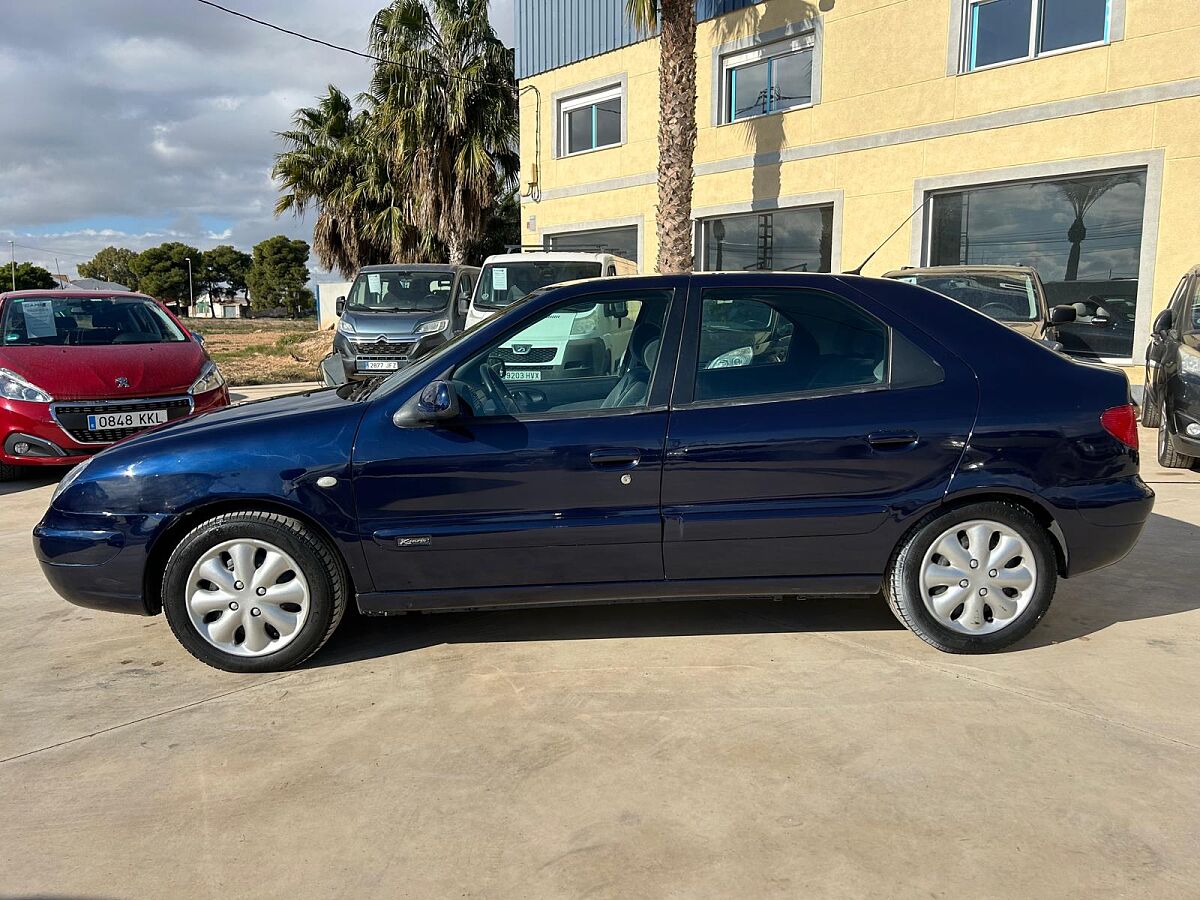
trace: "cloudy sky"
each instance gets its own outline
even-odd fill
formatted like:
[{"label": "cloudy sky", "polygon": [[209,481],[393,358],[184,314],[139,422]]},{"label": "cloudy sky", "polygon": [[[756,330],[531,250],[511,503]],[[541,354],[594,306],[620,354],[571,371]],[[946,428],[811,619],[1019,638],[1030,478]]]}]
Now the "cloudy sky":
[{"label": "cloudy sky", "polygon": [[[7,261],[8,241],[15,241],[18,261],[29,260],[53,270],[56,256],[65,275],[108,243],[139,249],[173,239],[204,248],[228,242],[247,250],[259,240],[280,232],[309,240],[312,222],[272,216],[276,193],[268,173],[279,144],[274,133],[287,128],[292,111],[311,102],[331,82],[353,96],[366,87],[370,62],[285,36],[187,0],[6,0],[0,22],[0,243]],[[370,19],[385,0],[221,0],[224,5],[337,44],[362,49]],[[503,41],[512,44],[512,0],[492,0],[492,19]]]}]

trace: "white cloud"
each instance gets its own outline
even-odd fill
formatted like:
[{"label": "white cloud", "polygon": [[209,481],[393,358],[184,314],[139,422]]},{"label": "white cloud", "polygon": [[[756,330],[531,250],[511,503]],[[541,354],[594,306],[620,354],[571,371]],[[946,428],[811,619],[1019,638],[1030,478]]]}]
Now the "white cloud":
[{"label": "white cloud", "polygon": [[[53,252],[63,267],[83,260],[108,243],[139,249],[167,240],[182,240],[202,248],[229,241],[245,248],[275,233],[310,239],[312,222],[271,214],[277,193],[268,173],[280,144],[274,133],[288,128],[294,109],[311,103],[332,82],[353,96],[366,87],[370,73],[368,61],[294,39],[186,0],[40,0],[36,3],[8,3],[0,36],[0,122],[0,247],[10,239],[48,252],[18,249],[18,255],[53,269]],[[259,17],[356,49],[364,46],[369,22],[384,0],[243,0],[233,5]],[[492,0],[492,14],[502,38],[512,41],[512,0]]]}]

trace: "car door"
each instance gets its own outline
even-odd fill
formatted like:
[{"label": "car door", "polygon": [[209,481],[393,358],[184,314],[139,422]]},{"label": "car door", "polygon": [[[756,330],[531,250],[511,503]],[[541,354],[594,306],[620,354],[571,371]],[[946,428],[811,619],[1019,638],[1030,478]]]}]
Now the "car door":
[{"label": "car door", "polygon": [[[459,418],[432,426],[399,428],[391,421],[396,403],[380,403],[364,419],[355,448],[355,488],[362,541],[376,591],[385,593],[601,583],[611,581],[659,582],[663,577],[659,496],[670,384],[660,373],[673,371],[679,325],[667,324],[683,314],[672,298],[686,280],[676,279],[653,291],[579,289],[570,301],[545,308],[515,325],[454,362],[445,374],[461,396],[464,412]],[[535,411],[504,405],[527,381],[504,382],[505,367],[496,350],[538,327],[545,316],[597,305],[626,314],[643,354],[638,360],[614,361],[613,377],[594,381],[591,396]],[[556,385],[546,382],[546,392],[554,394]],[[664,330],[676,340],[661,340]]]},{"label": "car door", "polygon": [[[667,579],[833,577],[830,588],[872,590],[896,543],[900,517],[941,497],[958,463],[975,418],[979,398],[972,373],[957,357],[895,314],[839,281],[799,278],[787,289],[727,280],[718,285],[703,277],[692,280],[663,477],[664,556]],[[774,320],[774,338],[727,351],[710,359],[700,348],[725,346],[728,331]]]},{"label": "car door", "polygon": [[1147,348],[1145,382],[1148,394],[1146,401],[1160,406],[1167,394],[1165,387],[1178,371],[1181,329],[1194,279],[1194,275],[1187,275],[1182,279],[1172,297],[1166,310],[1158,314],[1153,324],[1150,342]]}]

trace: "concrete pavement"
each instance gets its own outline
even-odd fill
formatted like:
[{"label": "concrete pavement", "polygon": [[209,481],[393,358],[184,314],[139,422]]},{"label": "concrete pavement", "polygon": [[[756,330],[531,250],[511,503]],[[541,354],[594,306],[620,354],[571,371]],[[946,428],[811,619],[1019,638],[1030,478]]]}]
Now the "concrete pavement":
[{"label": "concrete pavement", "polygon": [[1120,566],[1063,583],[1045,622],[1014,650],[985,658],[943,656],[901,630],[880,603],[818,600],[689,603],[351,620],[307,669],[282,675],[232,676],[200,666],[176,645],[164,621],[95,613],[70,606],[50,593],[31,556],[29,532],[50,497],[49,480],[0,487],[0,545],[6,577],[0,612],[0,896],[173,897],[433,897],[1196,896],[1200,861],[1200,475],[1145,468],[1160,497],[1143,541]]}]

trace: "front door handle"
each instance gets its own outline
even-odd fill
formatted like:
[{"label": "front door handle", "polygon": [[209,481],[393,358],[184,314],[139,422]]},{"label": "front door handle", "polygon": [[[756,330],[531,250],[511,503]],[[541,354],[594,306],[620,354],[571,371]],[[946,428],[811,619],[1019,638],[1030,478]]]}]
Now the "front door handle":
[{"label": "front door handle", "polygon": [[893,450],[904,449],[916,444],[918,440],[918,433],[911,431],[897,431],[893,432],[876,432],[868,435],[866,439],[871,448],[882,450]]},{"label": "front door handle", "polygon": [[635,449],[598,449],[590,452],[589,459],[592,466],[598,468],[610,469],[633,468],[639,464],[641,457],[641,452]]}]

